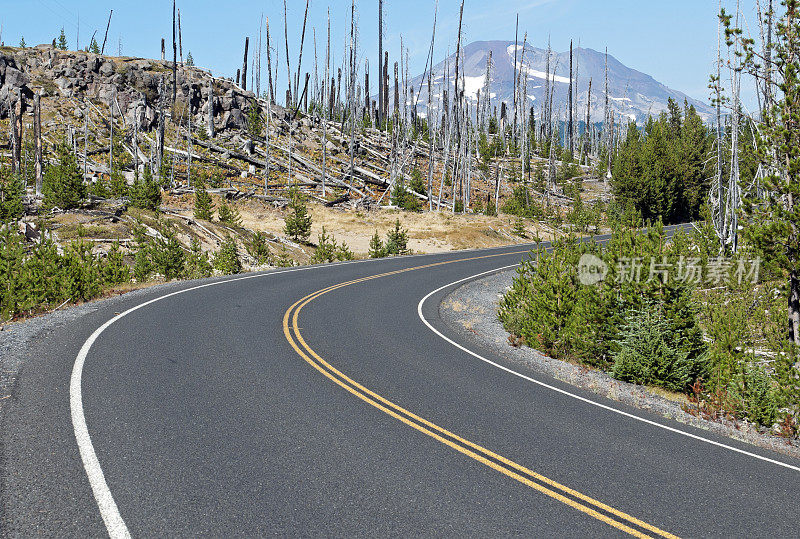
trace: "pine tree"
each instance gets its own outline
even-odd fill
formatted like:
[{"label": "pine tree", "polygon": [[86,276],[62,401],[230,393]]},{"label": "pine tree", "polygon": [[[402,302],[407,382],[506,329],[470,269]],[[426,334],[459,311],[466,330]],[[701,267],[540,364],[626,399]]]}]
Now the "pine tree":
[{"label": "pine tree", "polygon": [[207,254],[203,252],[199,241],[196,237],[191,240],[190,252],[186,255],[185,271],[185,277],[188,279],[198,279],[211,276],[213,268]]},{"label": "pine tree", "polygon": [[189,51],[186,60],[186,65],[190,67],[193,67],[194,65],[194,61],[192,56],[191,51]]},{"label": "pine tree", "polygon": [[169,281],[183,277],[185,270],[185,260],[186,258],[184,250],[174,231],[171,226],[165,226],[161,231],[161,235],[153,240],[150,245],[150,255],[153,269],[157,272],[164,276],[165,280]]},{"label": "pine tree", "polygon": [[22,216],[24,210],[22,198],[25,193],[25,186],[19,175],[8,173],[4,170],[0,172],[0,223],[4,223],[15,220]]},{"label": "pine tree", "polygon": [[403,228],[402,228],[399,220],[397,218],[393,229],[388,232],[386,243],[386,255],[404,255],[409,253],[407,246],[408,240],[407,231]]},{"label": "pine tree", "polygon": [[137,223],[132,230],[132,234],[136,241],[135,249],[133,273],[135,278],[138,283],[144,282],[148,279],[152,272],[153,268],[150,257],[150,253],[149,242],[143,226]]},{"label": "pine tree", "polygon": [[284,230],[286,235],[297,241],[307,242],[311,232],[312,218],[308,213],[305,198],[296,188],[291,188],[289,194],[289,200],[288,211],[285,217],[285,225]]},{"label": "pine tree", "polygon": [[386,256],[386,251],[383,242],[378,234],[377,229],[369,242],[369,258],[382,258]]},{"label": "pine tree", "polygon": [[254,100],[251,104],[248,113],[247,120],[248,130],[251,136],[255,138],[260,138],[264,127],[264,120],[258,103]]},{"label": "pine tree", "polygon": [[0,320],[8,319],[18,311],[18,304],[25,289],[21,278],[23,271],[24,248],[20,234],[12,227],[0,227]]},{"label": "pine tree", "polygon": [[82,174],[78,166],[76,159],[66,141],[62,141],[56,147],[57,163],[47,167],[43,180],[44,205],[49,208],[58,207],[62,209],[76,208],[82,200],[86,198],[87,190],[82,178]]},{"label": "pine tree", "polygon": [[149,167],[146,166],[142,177],[136,179],[130,190],[130,202],[131,206],[142,209],[153,211],[158,211],[162,202],[161,197],[161,189],[157,182],[153,177]]},{"label": "pine tree", "polygon": [[95,54],[100,54],[101,50],[98,43],[97,42],[94,37],[93,37],[89,47],[89,52]]},{"label": "pine tree", "polygon": [[225,275],[236,274],[241,273],[242,267],[239,257],[237,245],[235,239],[229,236],[224,241],[219,250],[214,254],[213,261],[213,267]]},{"label": "pine tree", "polygon": [[265,265],[269,263],[270,259],[270,250],[267,241],[267,235],[260,231],[255,231],[251,240],[246,246],[248,254],[254,259],[258,265]]},{"label": "pine tree", "polygon": [[210,221],[213,219],[214,208],[212,198],[206,189],[203,180],[199,179],[196,184],[195,188],[195,192],[194,215],[196,219],[200,219]]},{"label": "pine tree", "polygon": [[119,242],[115,241],[107,255],[102,265],[102,272],[104,282],[111,285],[116,285],[129,282],[131,278],[131,270],[124,261],[124,257],[121,251]]},{"label": "pine tree", "polygon": [[312,258],[312,263],[331,263],[337,261],[337,244],[333,236],[327,234],[325,226],[323,226],[321,232],[318,237],[317,247]]},{"label": "pine tree", "polygon": [[67,38],[66,37],[64,27],[62,27],[61,30],[59,37],[58,36],[57,47],[58,49],[66,51],[68,48]]},{"label": "pine tree", "polygon": [[241,227],[241,217],[239,212],[234,208],[223,201],[218,210],[218,217],[220,222],[229,226],[237,227]]},{"label": "pine tree", "polygon": [[75,301],[87,301],[97,296],[101,290],[102,278],[99,265],[92,253],[92,246],[86,241],[77,241],[70,244],[65,250],[61,264],[62,268],[60,285],[66,298]]},{"label": "pine tree", "polygon": [[26,44],[24,37],[25,36],[22,36],[19,45],[19,47],[24,49],[27,47]]}]

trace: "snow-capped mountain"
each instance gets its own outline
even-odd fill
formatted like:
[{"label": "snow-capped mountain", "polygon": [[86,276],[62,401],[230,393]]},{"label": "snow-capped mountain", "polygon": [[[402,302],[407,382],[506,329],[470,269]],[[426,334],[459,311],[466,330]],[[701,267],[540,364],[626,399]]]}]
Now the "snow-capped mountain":
[{"label": "snow-capped mountain", "polygon": [[[641,124],[650,115],[656,116],[667,109],[668,98],[672,97],[682,107],[685,100],[696,108],[701,117],[706,121],[713,112],[710,106],[656,81],[648,75],[627,67],[610,55],[608,59],[609,99],[617,121],[634,119]],[[499,112],[501,101],[511,107],[513,100],[514,60],[515,45],[513,41],[480,41],[464,46],[462,67],[465,95],[473,107],[477,104],[477,92],[481,91],[481,101],[485,98],[483,89],[488,57],[491,50],[492,62],[490,90],[492,107],[497,106]],[[603,121],[605,70],[605,53],[586,48],[575,47],[573,54],[573,75],[577,83],[578,120],[585,120],[590,78],[592,82],[591,107],[591,121],[599,122]],[[547,51],[525,44],[524,67],[527,71],[527,106],[533,106],[536,116],[540,114],[545,97]],[[558,53],[552,51],[550,61],[551,80],[554,84],[554,98],[553,111],[554,119],[565,118],[569,84],[569,51]],[[436,102],[441,98],[447,65],[452,96],[455,65],[455,53],[434,67],[432,108],[436,109]],[[418,113],[424,114],[427,101],[427,78],[423,82],[423,74],[412,79]],[[522,68],[523,46],[516,45],[518,66]]]}]

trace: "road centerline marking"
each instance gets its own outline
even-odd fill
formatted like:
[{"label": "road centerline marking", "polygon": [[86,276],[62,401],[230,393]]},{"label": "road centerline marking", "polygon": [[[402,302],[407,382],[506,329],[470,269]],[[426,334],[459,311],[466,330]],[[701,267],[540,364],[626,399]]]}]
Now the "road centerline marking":
[{"label": "road centerline marking", "polygon": [[[515,462],[465,439],[407,410],[363,386],[334,367],[315,352],[301,336],[299,326],[299,315],[302,308],[321,296],[345,287],[375,279],[452,263],[517,254],[525,254],[531,251],[524,251],[454,260],[414,267],[361,278],[333,285],[314,292],[297,301],[285,312],[283,323],[284,335],[291,346],[305,361],[332,381],[363,401],[419,431],[471,458],[548,496],[620,530],[637,537],[648,537],[648,535],[629,525],[633,525],[663,537],[675,538],[676,536],[541,475]],[[620,522],[608,514],[628,522]],[[580,503],[568,495],[587,503]]]}]

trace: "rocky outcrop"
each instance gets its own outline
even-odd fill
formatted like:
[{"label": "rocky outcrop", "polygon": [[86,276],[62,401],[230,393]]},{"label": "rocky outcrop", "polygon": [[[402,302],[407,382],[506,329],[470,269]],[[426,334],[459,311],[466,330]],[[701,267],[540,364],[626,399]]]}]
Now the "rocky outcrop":
[{"label": "rocky outcrop", "polygon": [[[35,90],[45,97],[56,97],[99,100],[110,106],[115,94],[119,108],[129,122],[138,124],[141,130],[150,130],[156,126],[160,90],[163,79],[165,89],[165,108],[169,109],[171,105],[172,64],[168,62],[138,58],[102,56],[84,52],[60,51],[46,44],[30,49],[0,48],[0,118],[6,118],[20,88],[30,98]],[[193,67],[178,68],[177,83],[177,110],[191,112],[194,125],[205,125],[207,121],[208,93],[209,82],[213,78],[215,98],[214,103],[215,128],[220,131],[227,129],[241,130],[246,128],[247,122],[246,112],[254,101],[255,94],[243,90],[227,79],[214,78],[209,72]]]},{"label": "rocky outcrop", "polygon": [[11,103],[17,99],[18,91],[20,89],[27,94],[31,92],[28,87],[29,79],[27,74],[21,70],[14,58],[4,56],[0,54],[0,118],[8,117],[10,111]]}]

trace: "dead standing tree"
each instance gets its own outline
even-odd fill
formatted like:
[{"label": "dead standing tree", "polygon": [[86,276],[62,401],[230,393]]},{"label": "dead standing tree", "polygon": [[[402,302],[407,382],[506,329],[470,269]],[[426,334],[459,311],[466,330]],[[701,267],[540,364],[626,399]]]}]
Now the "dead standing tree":
[{"label": "dead standing tree", "polygon": [[243,65],[241,73],[241,86],[243,90],[247,90],[247,71],[248,65],[247,58],[248,60],[249,41],[249,37],[246,37],[245,40]]},{"label": "dead standing tree", "polygon": [[35,182],[36,196],[38,197],[42,195],[43,174],[42,151],[41,109],[41,95],[37,92],[34,96],[34,127],[35,149]]},{"label": "dead standing tree", "polygon": [[173,0],[173,25],[172,29],[173,49],[173,55],[172,72],[173,76],[172,101],[173,106],[177,99],[177,53],[176,30],[176,0]]},{"label": "dead standing tree", "polygon": [[284,0],[284,18],[285,40],[286,63],[287,75],[287,88],[286,108],[292,107],[293,103],[292,94],[292,79],[289,55],[288,38],[288,28],[287,9],[286,0]]},{"label": "dead standing tree", "polygon": [[305,35],[306,31],[307,22],[309,5],[309,0],[306,0],[306,4],[303,24],[302,29],[299,55],[297,69],[295,77],[294,91],[293,95],[297,96],[299,89],[299,84],[301,71],[303,52]]},{"label": "dead standing tree", "polygon": [[101,55],[103,55],[107,40],[108,34],[110,28],[110,24],[113,13],[113,8],[110,12],[104,38],[103,43],[101,50]]},{"label": "dead standing tree", "polygon": [[379,128],[382,128],[384,117],[384,80],[386,75],[383,54],[383,0],[379,0],[378,42],[378,77],[379,81],[378,90],[379,103],[378,112],[378,118]]}]

